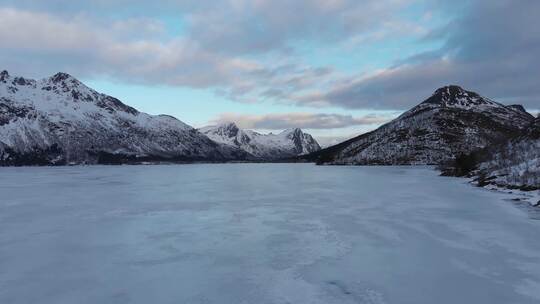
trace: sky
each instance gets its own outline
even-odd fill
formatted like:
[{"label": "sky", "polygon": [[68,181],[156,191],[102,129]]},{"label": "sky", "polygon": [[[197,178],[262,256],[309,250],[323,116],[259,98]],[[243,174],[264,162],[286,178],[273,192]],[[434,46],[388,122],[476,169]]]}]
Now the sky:
[{"label": "sky", "polygon": [[456,84],[505,104],[521,104],[534,113],[540,108],[540,0],[197,0],[94,0],[84,1],[62,0],[0,0],[0,68],[24,77],[43,78],[61,71],[72,75],[98,91],[117,97],[125,103],[150,114],[169,114],[195,127],[233,121],[241,127],[266,132],[278,132],[286,128],[299,127],[312,134],[325,146],[373,129],[427,98],[440,86]]}]

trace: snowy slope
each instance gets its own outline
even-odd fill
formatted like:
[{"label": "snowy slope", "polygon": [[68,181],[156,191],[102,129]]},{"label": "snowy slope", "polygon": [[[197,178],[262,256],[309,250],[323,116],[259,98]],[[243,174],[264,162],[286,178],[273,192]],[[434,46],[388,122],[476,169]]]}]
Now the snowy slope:
[{"label": "snowy slope", "polygon": [[0,73],[0,165],[91,163],[136,159],[213,160],[222,160],[246,156],[244,152],[214,143],[196,130],[171,116],[162,115],[154,116],[140,112],[112,97],[96,92],[68,74],[60,73],[48,78],[36,80],[10,76],[6,70]]},{"label": "snowy slope", "polygon": [[225,144],[233,147],[237,147],[249,153],[257,158],[270,160],[284,158],[311,153],[320,150],[320,146],[312,136],[303,132],[299,129],[289,129],[277,134],[262,134],[249,130],[243,130],[239,128],[233,123],[227,123],[219,125],[202,128],[198,130],[217,143]]},{"label": "snowy slope", "polygon": [[540,190],[540,116],[519,137],[512,139],[507,143],[503,145],[495,147],[486,152],[488,158],[479,164],[478,169],[475,173],[478,182],[483,185],[492,184],[500,187],[515,188],[530,190],[535,189]]},{"label": "snowy slope", "polygon": [[456,86],[448,86],[436,90],[434,94],[426,100],[392,121],[371,132],[359,136],[344,143],[326,149],[307,158],[325,163],[340,164],[435,164],[452,159],[458,155],[468,153],[495,143],[500,142],[517,135],[535,119],[519,105],[506,106]]}]

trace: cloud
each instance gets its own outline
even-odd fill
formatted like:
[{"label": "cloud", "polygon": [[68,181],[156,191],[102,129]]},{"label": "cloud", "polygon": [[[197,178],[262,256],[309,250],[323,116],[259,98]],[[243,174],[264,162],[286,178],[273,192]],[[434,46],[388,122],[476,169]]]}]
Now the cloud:
[{"label": "cloud", "polygon": [[[457,84],[502,102],[521,103],[530,108],[536,108],[540,97],[540,36],[539,1],[484,0],[472,1],[432,0],[425,18],[433,20],[444,13],[454,17],[448,24],[428,30],[415,21],[406,21],[402,14],[415,0],[297,0],[218,0],[214,1],[156,0],[151,5],[141,0],[48,1],[28,0],[5,0],[0,8],[0,67],[34,77],[65,71],[80,77],[107,77],[125,82],[152,85],[165,85],[209,89],[226,98],[242,102],[272,102],[319,107],[334,106],[351,109],[386,109],[405,110],[426,98],[438,87],[449,84]],[[363,45],[386,40],[397,35],[411,37],[425,36],[420,42],[442,44],[440,48],[408,57],[377,71],[363,71],[347,74],[331,66],[310,65],[294,47],[298,44],[324,48],[339,45],[353,49]],[[174,33],[167,32],[171,25],[155,19],[163,16],[175,26]],[[123,17],[110,13],[121,10]]]},{"label": "cloud", "polygon": [[112,18],[106,12],[122,11],[123,16],[165,16],[183,23],[190,39],[196,40],[206,48],[216,52],[224,52],[236,54],[267,52],[273,50],[287,48],[289,43],[297,40],[322,41],[326,42],[346,39],[350,36],[373,30],[383,22],[399,19],[397,14],[414,0],[294,0],[225,0],[203,1],[175,0],[155,0],[151,2],[140,0],[97,0],[83,1],[61,0],[3,0],[4,5],[25,10],[34,10],[67,16],[80,14],[106,20]]},{"label": "cloud", "polygon": [[313,68],[288,63],[264,64],[256,60],[232,56],[227,56],[204,49],[196,41],[184,38],[174,38],[164,42],[152,37],[163,31],[160,23],[142,19],[134,19],[115,22],[107,27],[98,25],[81,16],[60,18],[47,14],[0,7],[0,41],[6,41],[0,50],[0,65],[6,69],[13,69],[22,74],[39,77],[35,72],[52,74],[59,71],[65,71],[80,77],[106,76],[134,83],[182,86],[197,88],[222,88],[230,98],[243,96],[255,90],[267,91],[271,85],[284,92],[298,89],[313,82],[315,78],[322,77],[331,70],[322,68]]},{"label": "cloud", "polygon": [[[449,84],[457,84],[506,103],[521,103],[530,108],[537,108],[540,100],[540,61],[537,56],[540,52],[540,20],[537,13],[540,9],[540,1],[479,0],[466,7],[467,11],[464,15],[453,20],[445,26],[432,31],[425,37],[426,41],[443,41],[444,45],[440,49],[415,55],[391,67],[367,75],[351,77],[327,90],[296,96],[296,101],[301,104],[329,104],[349,108],[406,109],[428,97],[435,88]],[[439,5],[444,8],[451,3],[440,0]]]},{"label": "cloud", "polygon": [[235,122],[239,127],[249,129],[280,130],[292,128],[315,129],[332,129],[363,125],[379,125],[388,121],[395,117],[387,115],[367,115],[360,117],[354,117],[350,115],[332,114],[293,113],[258,115],[246,115],[231,113],[224,113],[210,122],[213,124],[217,124],[231,122]]},{"label": "cloud", "polygon": [[14,9],[0,9],[0,40],[9,42],[3,44],[1,51],[4,55],[0,61],[3,66],[15,66],[23,72],[35,73],[35,63],[39,63],[40,71],[44,70],[53,73],[61,69],[83,76],[106,75],[134,82],[202,87],[224,83],[235,77],[234,73],[248,73],[257,68],[255,64],[233,58],[222,58],[199,48],[196,43],[182,39],[175,39],[165,42],[126,35],[126,32],[152,32],[159,31],[159,24],[138,20],[130,20],[114,23],[108,27],[99,27],[84,18],[78,17],[60,19],[48,14],[31,12]]},{"label": "cloud", "polygon": [[[326,44],[346,40],[368,32],[384,23],[399,23],[398,11],[413,0],[369,0],[360,2],[355,0],[301,0],[297,1],[275,0],[220,0],[209,2],[157,0],[150,5],[145,1],[110,0],[78,1],[56,0],[47,1],[25,0],[12,1],[6,0],[0,8],[0,41],[5,42],[0,49],[0,67],[36,78],[63,71],[85,78],[106,77],[125,82],[152,85],[166,85],[210,89],[227,98],[243,102],[259,102],[264,101],[288,103],[293,95],[315,87],[325,87],[337,78],[335,69],[329,66],[315,66],[305,63],[294,51],[294,44],[300,41]],[[150,16],[164,17],[177,27],[178,33],[167,33],[168,27]],[[124,12],[122,17],[109,13],[120,9]]]},{"label": "cloud", "polygon": [[299,0],[295,1],[285,0],[221,0],[211,3],[213,7],[195,10],[188,16],[189,33],[203,45],[208,48],[223,52],[238,54],[267,52],[271,50],[281,50],[290,47],[290,41],[316,41],[328,43],[345,40],[352,36],[374,30],[387,20],[398,20],[396,13],[413,1],[407,0],[366,0],[362,1],[352,0]]}]

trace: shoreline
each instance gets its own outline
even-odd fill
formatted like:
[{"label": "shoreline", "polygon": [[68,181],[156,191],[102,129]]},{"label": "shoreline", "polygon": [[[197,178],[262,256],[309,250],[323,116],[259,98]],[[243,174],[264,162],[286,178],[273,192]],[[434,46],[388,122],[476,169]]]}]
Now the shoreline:
[{"label": "shoreline", "polygon": [[509,200],[516,202],[522,202],[526,203],[532,207],[540,208],[540,190],[536,189],[527,191],[515,188],[511,188],[499,185],[492,184],[480,185],[477,179],[473,177],[467,177],[469,184],[476,187],[488,190],[494,192],[514,195],[518,197]]}]

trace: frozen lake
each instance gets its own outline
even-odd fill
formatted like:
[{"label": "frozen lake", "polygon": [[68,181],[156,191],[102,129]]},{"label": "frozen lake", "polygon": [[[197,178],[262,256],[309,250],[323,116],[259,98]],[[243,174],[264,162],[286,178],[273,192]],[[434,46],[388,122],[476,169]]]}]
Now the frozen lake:
[{"label": "frozen lake", "polygon": [[302,303],[415,303],[540,303],[540,221],[530,218],[530,213],[508,201],[509,196],[471,187],[465,180],[439,177],[431,168],[384,167],[320,167],[308,164],[225,164],[219,165],[145,166],[37,168],[0,168],[0,303],[25,303],[224,303],[229,304]]}]

